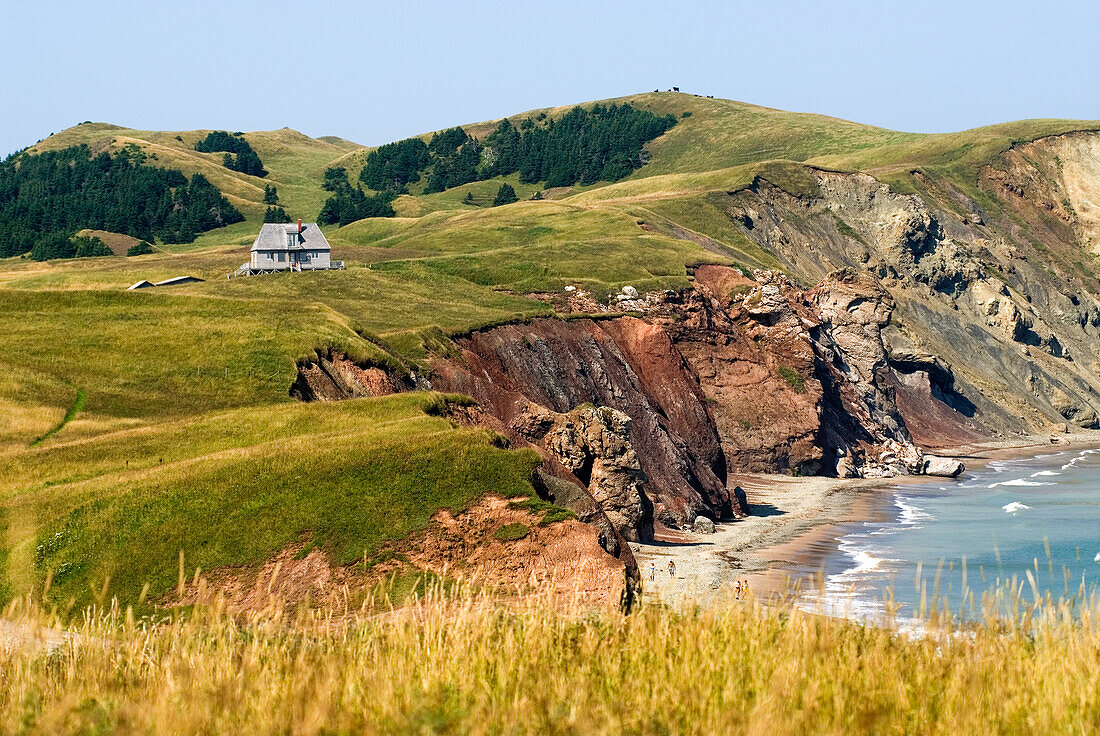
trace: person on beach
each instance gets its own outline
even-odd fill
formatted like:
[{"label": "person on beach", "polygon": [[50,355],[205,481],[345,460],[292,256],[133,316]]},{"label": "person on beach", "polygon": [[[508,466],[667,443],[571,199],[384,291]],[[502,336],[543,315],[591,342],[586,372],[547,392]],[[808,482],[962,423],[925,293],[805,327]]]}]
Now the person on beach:
[{"label": "person on beach", "polygon": [[740,600],[741,598],[742,585],[740,580],[736,580],[734,588],[735,594],[735,600]]},{"label": "person on beach", "polygon": [[742,593],[742,597],[747,599],[749,595],[749,582],[747,578],[742,580],[742,585],[741,589]]},{"label": "person on beach", "polygon": [[670,560],[668,564],[668,570],[670,577],[676,577],[676,566],[674,561]]},{"label": "person on beach", "polygon": [[651,562],[651,566],[650,577],[651,581],[655,581],[656,576],[656,572],[655,563]]}]

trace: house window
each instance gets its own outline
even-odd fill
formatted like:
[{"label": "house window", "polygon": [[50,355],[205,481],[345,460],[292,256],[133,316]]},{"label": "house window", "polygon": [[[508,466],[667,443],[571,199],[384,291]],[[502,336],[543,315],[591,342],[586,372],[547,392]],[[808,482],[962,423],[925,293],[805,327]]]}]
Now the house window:
[{"label": "house window", "polygon": [[280,263],[284,262],[284,255],[283,253],[279,253],[277,257],[278,262]]}]

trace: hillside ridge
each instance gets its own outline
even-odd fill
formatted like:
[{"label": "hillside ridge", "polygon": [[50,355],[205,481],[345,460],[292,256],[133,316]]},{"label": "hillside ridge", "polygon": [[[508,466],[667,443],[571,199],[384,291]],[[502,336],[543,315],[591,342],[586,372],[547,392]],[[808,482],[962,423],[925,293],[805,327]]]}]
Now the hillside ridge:
[{"label": "hillside ridge", "polygon": [[[325,169],[345,165],[351,183],[369,148],[331,137],[315,139],[290,129],[244,133],[269,174],[261,179],[224,168],[222,154],[193,150],[209,131],[143,132],[101,123],[79,125],[38,145],[139,146],[153,165],[204,174],[244,215],[246,221],[204,232],[191,244],[154,243],[153,253],[129,257],[109,229],[97,229],[117,255],[36,262],[18,257],[0,260],[0,306],[20,328],[0,334],[0,453],[7,459],[4,503],[21,521],[0,548],[0,599],[31,590],[54,574],[54,595],[83,596],[110,576],[119,595],[130,600],[151,580],[163,594],[176,580],[179,551],[204,571],[265,564],[304,544],[353,574],[356,559],[432,527],[435,509],[461,515],[505,476],[512,491],[590,523],[632,592],[639,578],[624,539],[648,539],[657,525],[693,528],[694,517],[729,518],[753,508],[730,480],[745,471],[841,475],[923,471],[921,451],[1100,424],[1100,255],[1100,136],[1093,121],[1025,120],[950,134],[914,134],[685,94],[651,93],[610,100],[678,118],[676,125],[644,146],[645,165],[615,183],[549,187],[508,174],[427,194],[415,186],[393,200],[396,217],[369,217],[324,230],[345,270],[225,279],[244,259],[265,214],[265,188],[274,187],[288,218],[312,221],[327,197]],[[206,502],[245,513],[237,528],[275,530],[248,541],[208,514]],[[128,285],[191,274],[204,281],[128,293]],[[324,520],[303,511],[306,486],[327,504]],[[501,185],[514,187],[515,203],[491,206]],[[470,472],[456,479],[435,462],[463,462]],[[82,411],[62,423],[78,389],[87,395]],[[493,128],[488,121],[462,127],[477,137]],[[130,558],[147,560],[129,574],[116,569]],[[259,496],[253,462],[266,465]],[[473,396],[432,398],[429,388]],[[402,489],[400,499],[385,495],[386,481]],[[33,449],[28,443],[61,426]],[[166,528],[171,539],[149,545]]]}]

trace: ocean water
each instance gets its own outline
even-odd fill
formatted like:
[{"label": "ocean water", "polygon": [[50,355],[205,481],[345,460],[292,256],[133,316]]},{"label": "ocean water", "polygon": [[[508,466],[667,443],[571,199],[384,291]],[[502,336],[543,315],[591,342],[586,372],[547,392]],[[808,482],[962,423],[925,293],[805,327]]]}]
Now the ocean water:
[{"label": "ocean water", "polygon": [[1073,449],[1024,458],[994,462],[957,480],[899,485],[883,496],[873,521],[842,525],[828,547],[814,582],[803,579],[801,603],[806,609],[873,621],[891,620],[900,625],[916,624],[934,599],[963,619],[981,619],[983,595],[1014,588],[1026,603],[1048,593],[1055,600],[1100,594],[1100,449]]}]

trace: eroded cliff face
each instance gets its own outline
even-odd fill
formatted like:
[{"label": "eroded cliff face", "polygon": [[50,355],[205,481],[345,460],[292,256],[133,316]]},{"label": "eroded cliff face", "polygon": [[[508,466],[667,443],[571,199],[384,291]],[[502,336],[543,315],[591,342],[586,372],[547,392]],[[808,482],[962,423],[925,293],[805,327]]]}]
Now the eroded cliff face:
[{"label": "eroded cliff face", "polygon": [[[921,194],[901,195],[868,175],[817,171],[818,190],[815,196],[793,195],[762,179],[726,197],[725,209],[753,240],[775,253],[794,272],[818,279],[845,267],[863,271],[878,279],[896,306],[884,341],[886,366],[874,369],[893,389],[915,439],[926,446],[948,446],[960,439],[1048,429],[1062,420],[1090,429],[1098,426],[1100,308],[1090,267],[1080,261],[1093,239],[1097,221],[1092,189],[1100,185],[1100,138],[1092,132],[1038,141],[1007,152],[1004,169],[982,171],[982,183],[1009,206],[992,214],[947,182],[916,174]],[[941,397],[939,404],[927,404],[928,397]]]},{"label": "eroded cliff face", "polygon": [[[518,444],[532,445],[543,455],[548,473],[587,490],[626,539],[649,539],[653,520],[680,527],[700,516],[719,519],[747,511],[725,482],[729,474],[748,471],[877,476],[921,471],[921,454],[912,441],[896,401],[884,337],[895,303],[871,276],[850,270],[835,273],[811,291],[802,291],[778,271],[756,271],[751,278],[728,266],[703,266],[695,270],[692,290],[646,295],[629,303],[643,315],[602,319],[540,319],[476,332],[458,341],[462,357],[442,359],[434,364],[430,383],[438,390],[468,394],[492,417],[494,427]],[[940,394],[927,400],[952,413]],[[645,498],[653,502],[652,516],[647,512]]]},{"label": "eroded cliff face", "polygon": [[371,365],[361,365],[339,352],[330,349],[317,351],[312,359],[299,364],[297,376],[289,391],[290,396],[303,401],[331,401],[372,396],[383,396],[415,388],[415,382],[412,377],[399,376],[394,371]]},{"label": "eroded cliff face", "polygon": [[[691,289],[640,295],[624,288],[614,315],[603,303],[575,290],[565,295],[539,295],[569,318],[545,318],[478,331],[456,340],[457,352],[434,359],[428,378],[408,381],[325,354],[301,368],[295,396],[328,400],[420,386],[469,395],[478,402],[468,418],[540,453],[544,462],[534,481],[540,493],[596,528],[601,546],[613,555],[629,555],[626,540],[649,541],[656,523],[681,527],[701,516],[717,520],[746,513],[744,496],[726,484],[732,474],[749,471],[872,476],[931,471],[921,452],[1014,433],[1045,431],[1066,420],[1084,427],[1100,426],[1100,282],[1079,259],[1097,242],[1100,138],[1091,132],[1038,141],[1008,151],[1003,168],[982,170],[980,186],[996,195],[983,206],[950,183],[919,172],[912,174],[918,194],[898,194],[870,175],[813,171],[816,186],[793,194],[759,177],[746,189],[708,196],[755,242],[772,253],[809,289],[795,284],[783,272],[708,265],[693,268]],[[940,473],[958,472],[958,463],[942,462]]]},{"label": "eroded cliff face", "polygon": [[[530,414],[543,411],[564,415],[586,405],[617,409],[630,419],[629,424],[619,424],[647,481],[646,491],[657,507],[657,513],[685,520],[701,513],[719,518],[743,512],[731,499],[725,485],[726,463],[702,391],[666,332],[658,326],[637,318],[621,317],[610,321],[538,319],[526,324],[509,325],[475,333],[458,341],[461,358],[435,362],[431,382],[434,389],[471,395],[486,412],[500,421],[499,430],[515,442],[542,445],[529,429]],[[545,454],[551,473],[591,489],[591,479],[583,466],[574,468],[559,452]],[[625,536],[647,537],[644,522],[638,530],[624,532]]]}]

